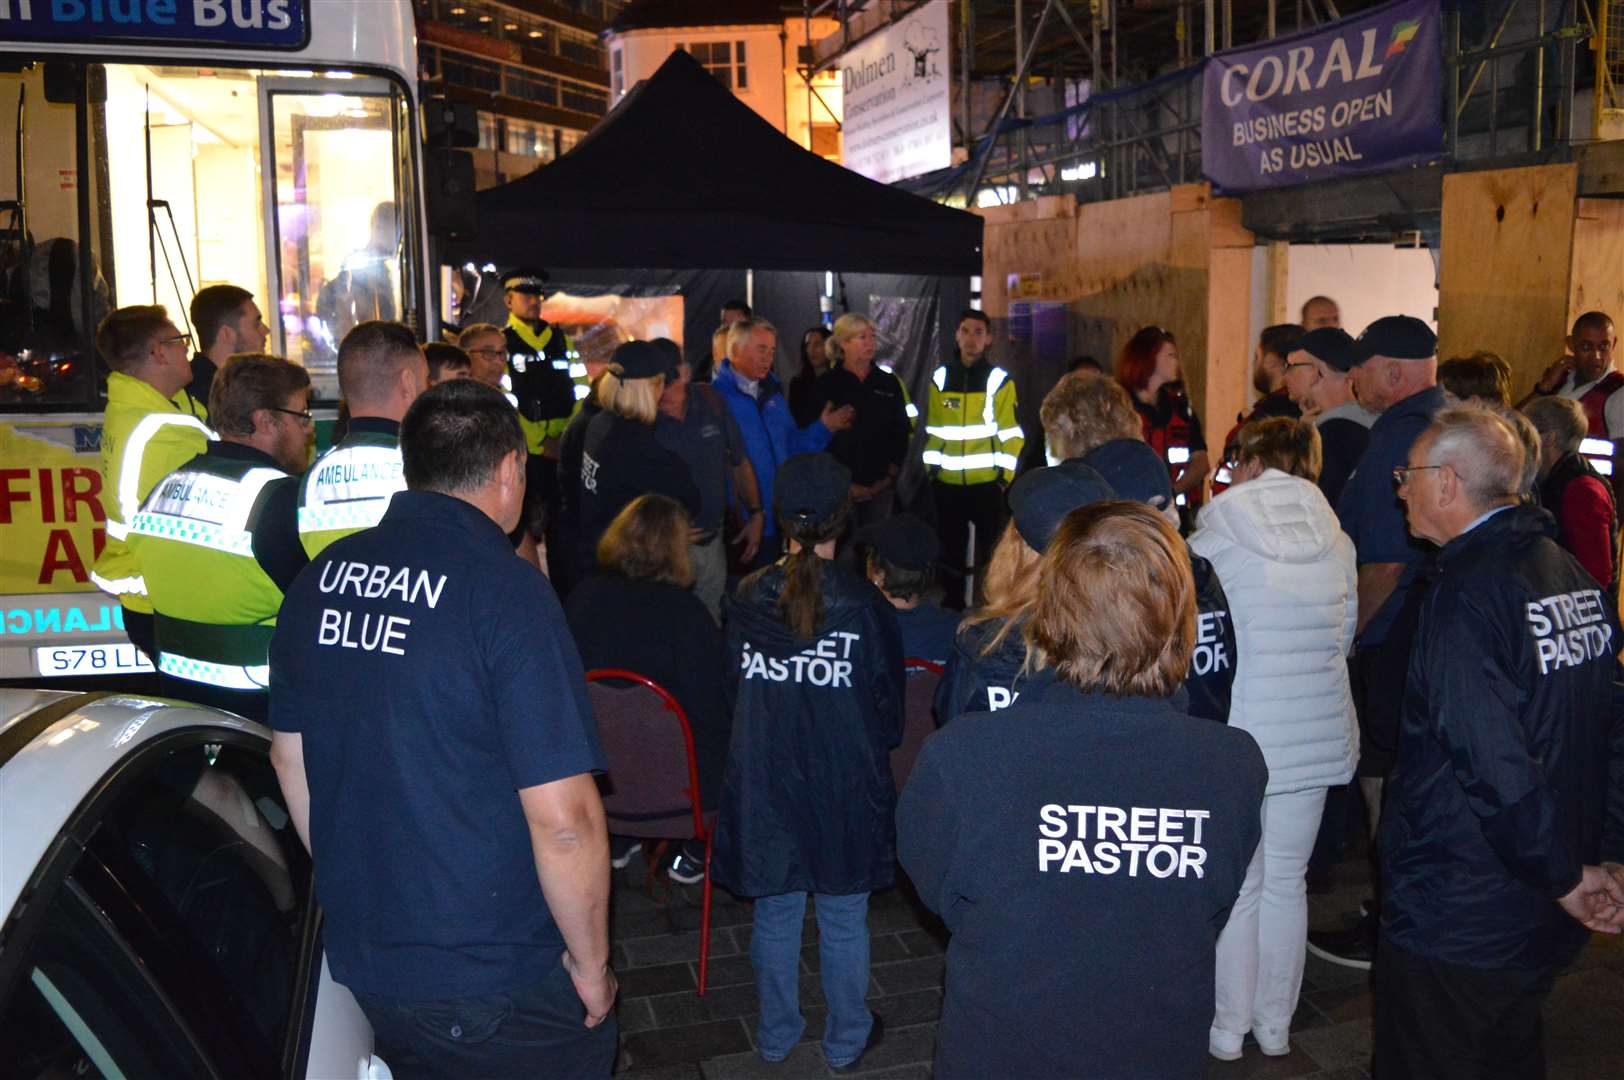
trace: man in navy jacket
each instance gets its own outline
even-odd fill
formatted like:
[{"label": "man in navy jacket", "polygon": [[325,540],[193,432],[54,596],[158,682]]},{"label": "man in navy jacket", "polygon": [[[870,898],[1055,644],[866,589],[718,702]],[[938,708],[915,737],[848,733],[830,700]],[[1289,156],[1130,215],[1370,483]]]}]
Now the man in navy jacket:
[{"label": "man in navy jacket", "polygon": [[1440,545],[1436,575],[1421,605],[1380,840],[1387,891],[1375,970],[1375,1072],[1378,1077],[1544,1076],[1540,1010],[1558,972],[1576,958],[1592,930],[1617,933],[1624,916],[1624,866],[1624,735],[1617,618],[1598,584],[1554,540],[1554,524],[1546,513],[1517,503],[1523,451],[1510,425],[1488,411],[1459,407],[1439,414],[1395,472],[1411,533]]}]

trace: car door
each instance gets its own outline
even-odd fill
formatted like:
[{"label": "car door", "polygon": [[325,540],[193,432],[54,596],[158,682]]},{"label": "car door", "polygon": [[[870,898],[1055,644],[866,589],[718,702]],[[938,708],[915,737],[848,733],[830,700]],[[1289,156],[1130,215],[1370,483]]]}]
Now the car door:
[{"label": "car door", "polygon": [[[211,1076],[262,1080],[310,1075],[337,1077],[378,1075],[371,1059],[371,1032],[349,994],[323,978],[319,910],[315,905],[310,862],[287,813],[263,739],[221,729],[193,729],[160,736],[124,759],[65,830],[36,876],[26,909],[14,915],[0,952],[0,1024],[9,1027],[50,1012],[70,1036],[41,1046],[37,1057],[46,1064],[68,1058],[86,1075]],[[117,987],[117,1001],[79,1003],[52,974],[57,939],[77,931],[81,954],[94,953],[105,967],[83,986]],[[154,1012],[153,1027],[173,1037],[154,1041],[159,1051],[173,1043],[173,1055],[160,1064],[131,1058],[115,1021],[119,1008]],[[98,1017],[111,1034],[101,1037],[90,1019]]]}]

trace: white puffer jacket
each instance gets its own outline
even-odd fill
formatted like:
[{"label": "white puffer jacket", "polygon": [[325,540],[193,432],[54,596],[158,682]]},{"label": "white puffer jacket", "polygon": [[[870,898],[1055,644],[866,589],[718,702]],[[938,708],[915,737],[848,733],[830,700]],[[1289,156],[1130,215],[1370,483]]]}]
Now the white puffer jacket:
[{"label": "white puffer jacket", "polygon": [[1236,629],[1238,660],[1229,722],[1253,734],[1270,770],[1269,795],[1346,783],[1351,777],[1358,755],[1358,738],[1345,659],[1351,647],[1358,611],[1354,546],[1316,485],[1272,468],[1217,495],[1201,512],[1189,547],[1211,561],[1228,598]]}]

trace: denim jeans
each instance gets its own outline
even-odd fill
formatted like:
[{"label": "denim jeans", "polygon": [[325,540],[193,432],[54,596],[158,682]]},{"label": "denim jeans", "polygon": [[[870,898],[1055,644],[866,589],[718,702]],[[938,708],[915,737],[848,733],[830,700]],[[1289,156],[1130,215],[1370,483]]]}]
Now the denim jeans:
[{"label": "denim jeans", "polygon": [[617,1024],[613,1014],[591,1030],[581,1026],[586,1012],[568,974],[560,962],[533,986],[506,993],[435,1001],[404,1001],[359,993],[354,995],[374,1029],[375,1050],[398,1080],[481,1077],[534,1076],[581,1078],[609,1077],[617,1050]]},{"label": "denim jeans", "polygon": [[[868,892],[845,895],[815,895],[815,911],[819,929],[819,948],[822,986],[829,1012],[823,1040],[824,1055],[831,1066],[840,1067],[858,1058],[865,1046],[873,1020],[865,1002],[869,980],[869,934],[867,923]],[[807,893],[797,892],[755,899],[751,952],[761,1009],[756,1041],[762,1057],[772,1062],[784,1059],[796,1045],[805,1027],[798,997],[802,940]]]}]

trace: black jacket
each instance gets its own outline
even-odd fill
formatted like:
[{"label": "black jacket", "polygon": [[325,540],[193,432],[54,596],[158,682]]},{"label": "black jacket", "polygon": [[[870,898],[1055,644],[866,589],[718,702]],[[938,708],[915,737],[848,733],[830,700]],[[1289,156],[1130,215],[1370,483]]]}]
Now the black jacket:
[{"label": "black jacket", "polygon": [[[1024,692],[1051,682],[1054,672],[1042,669],[1022,673],[1026,649],[1019,627],[1013,629],[993,652],[983,654],[984,644],[998,631],[999,622],[984,622],[962,627],[956,639],[954,653],[946,665],[932,705],[937,723],[942,726],[965,713],[998,711],[1015,703]],[[1197,593],[1198,611],[1198,641],[1184,686],[1174,700],[1175,706],[1195,718],[1227,723],[1237,655],[1236,635],[1226,596],[1209,560],[1189,551]]]},{"label": "black jacket", "polygon": [[898,805],[900,861],[921,898],[952,931],[935,1062],[937,1078],[1205,1077],[1214,1004],[1215,946],[1259,840],[1267,768],[1249,733],[1184,717],[1166,700],[1087,694],[1055,681],[1023,694],[1018,704],[995,715],[970,714],[928,738]]},{"label": "black jacket", "polygon": [[1533,508],[1513,506],[1445,545],[1437,556],[1437,577],[1422,601],[1400,728],[1397,763],[1388,783],[1380,840],[1387,894],[1383,907],[1383,934],[1401,948],[1424,957],[1473,968],[1535,968],[1571,961],[1589,934],[1553,902],[1579,884],[1581,864],[1624,858],[1624,687],[1620,684],[1618,620],[1603,592],[1577,562],[1556,544],[1550,515]]},{"label": "black jacket", "polygon": [[825,405],[854,406],[854,417],[850,427],[833,435],[827,451],[851,470],[854,484],[871,485],[886,478],[894,467],[899,473],[906,457],[912,434],[902,385],[896,375],[874,363],[865,379],[861,380],[844,367],[833,367],[817,380],[813,420],[818,418]]},{"label": "black jacket", "polygon": [[701,497],[685,462],[656,439],[653,426],[603,410],[587,426],[580,462],[578,528],[578,551],[583,569],[595,565],[595,551],[602,534],[618,514],[641,494],[661,494],[681,502],[691,520],[698,519]]},{"label": "black jacket", "polygon": [[755,897],[798,891],[847,895],[886,888],[895,881],[894,787],[888,753],[901,739],[904,683],[900,638],[893,610],[874,586],[831,562],[821,562],[824,618],[816,641],[797,641],[782,623],[775,607],[784,583],[784,564],[771,565],[742,582],[736,595],[724,601],[734,726],[716,831],[712,866],[716,881],[737,895]]}]

